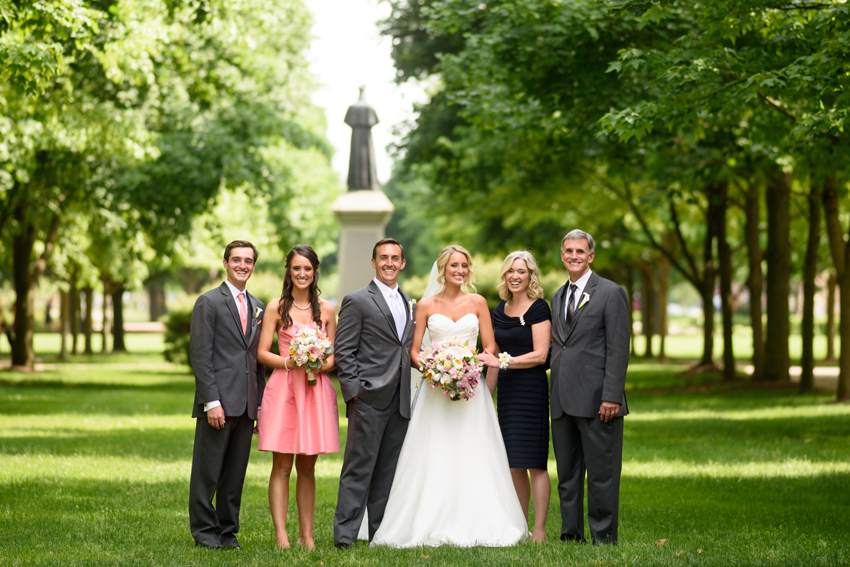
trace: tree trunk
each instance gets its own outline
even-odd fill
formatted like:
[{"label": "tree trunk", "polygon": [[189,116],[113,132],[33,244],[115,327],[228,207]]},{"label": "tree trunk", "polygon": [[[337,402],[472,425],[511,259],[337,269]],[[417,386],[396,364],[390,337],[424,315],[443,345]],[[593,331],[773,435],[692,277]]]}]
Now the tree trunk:
[{"label": "tree trunk", "polygon": [[[658,269],[658,333],[660,337],[660,343],[658,357],[663,362],[666,358],[665,342],[668,330],[668,315],[667,308],[669,300],[670,278],[671,265],[669,260],[665,255],[660,255],[656,261]],[[665,240],[669,240],[668,236]]]},{"label": "tree trunk", "polygon": [[802,325],[802,347],[800,392],[811,392],[814,388],[814,354],[813,350],[814,334],[814,308],[816,288],[815,281],[818,268],[818,253],[820,242],[820,205],[821,193],[813,181],[810,188],[810,194],[808,199],[809,209],[809,228],[805,260],[803,272],[803,302]]},{"label": "tree trunk", "polygon": [[20,232],[13,241],[13,278],[16,295],[14,324],[15,328],[14,345],[12,351],[12,366],[22,366],[30,369],[34,368],[35,357],[33,345],[34,300],[34,292],[37,279],[34,275],[31,264],[33,251],[37,233],[36,228],[26,221],[24,212],[20,206],[16,211],[16,218],[19,222]]},{"label": "tree trunk", "polygon": [[634,295],[634,283],[633,270],[631,266],[625,266],[625,286],[628,296],[629,327],[630,333],[630,356],[636,357],[636,350],[634,338],[634,315],[633,311]]},{"label": "tree trunk", "polygon": [[713,299],[715,288],[715,271],[713,253],[714,227],[711,222],[706,222],[706,233],[703,248],[703,256],[704,270],[700,293],[703,305],[704,316],[703,337],[703,355],[697,367],[714,366],[713,352],[714,340],[714,309]]},{"label": "tree trunk", "polygon": [[850,291],[850,258],[850,244],[844,241],[844,236],[839,215],[838,183],[835,176],[827,176],[824,182],[822,198],[827,231],[833,263],[835,267],[839,289],[839,307],[840,311],[839,332],[839,338],[841,347],[839,357],[839,375],[837,397],[838,401],[845,401],[850,395]]},{"label": "tree trunk", "polygon": [[765,362],[764,379],[768,381],[778,381],[789,380],[789,347],[788,342],[790,330],[789,317],[790,243],[789,239],[790,225],[790,207],[791,175],[777,171],[769,180],[766,195],[766,202],[768,226],[768,238],[766,258],[768,267],[767,282],[767,336],[765,348]]},{"label": "tree trunk", "polygon": [[732,253],[727,240],[727,223],[726,218],[728,191],[728,182],[718,182],[711,190],[711,199],[713,203],[709,208],[713,217],[714,230],[717,237],[717,243],[723,334],[724,356],[723,379],[727,381],[735,380],[736,372],[733,345],[733,311],[732,280],[733,276]]},{"label": "tree trunk", "polygon": [[835,334],[836,329],[835,320],[835,311],[837,284],[837,277],[834,272],[830,272],[827,283],[828,292],[826,309],[827,315],[826,331],[827,347],[827,351],[825,361],[830,362],[836,362],[837,358],[835,352]]},{"label": "tree trunk", "polygon": [[763,335],[762,312],[762,298],[764,282],[762,271],[762,253],[760,239],[760,191],[758,185],[753,184],[748,187],[745,196],[745,239],[747,247],[749,270],[747,282],[750,299],[750,321],[752,332],[752,362],[753,368],[752,379],[756,381],[764,380],[765,348]]},{"label": "tree trunk", "polygon": [[78,355],[78,336],[79,332],[81,307],[80,292],[78,288],[78,280],[79,266],[75,265],[72,268],[69,281],[70,287],[70,324],[71,340],[72,344],[71,349],[71,354]]},{"label": "tree trunk", "polygon": [[69,302],[69,295],[67,291],[60,291],[60,318],[59,322],[60,342],[60,348],[59,359],[64,361],[69,359],[67,344],[67,341],[69,325],[69,313],[70,309]]},{"label": "tree trunk", "polygon": [[107,339],[109,334],[109,324],[108,311],[109,301],[107,301],[107,297],[109,297],[110,288],[109,283],[106,278],[102,278],[103,291],[102,312],[102,330],[101,328],[102,343],[101,354],[108,354],[109,352]]},{"label": "tree trunk", "polygon": [[85,340],[84,353],[89,355],[93,353],[92,345],[93,325],[93,301],[94,293],[91,286],[86,286],[83,291],[86,305],[85,312],[84,328],[83,328]]},{"label": "tree trunk", "polygon": [[655,327],[655,302],[656,298],[655,279],[652,263],[643,261],[640,263],[641,293],[642,333],[646,341],[644,353],[644,358],[652,358],[652,344]]},{"label": "tree trunk", "polygon": [[154,322],[157,321],[167,313],[165,299],[165,289],[161,277],[148,284],[147,288],[149,295],[149,311],[150,321]]},{"label": "tree trunk", "polygon": [[113,352],[127,352],[124,339],[123,318],[123,295],[125,288],[123,284],[117,284],[112,294],[113,316]]}]

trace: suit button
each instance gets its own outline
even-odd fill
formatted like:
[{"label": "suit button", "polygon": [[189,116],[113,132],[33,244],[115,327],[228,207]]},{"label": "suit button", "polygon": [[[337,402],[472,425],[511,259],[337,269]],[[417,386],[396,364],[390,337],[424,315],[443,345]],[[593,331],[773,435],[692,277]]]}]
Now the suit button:
[{"label": "suit button", "polygon": [[566,348],[565,344],[562,348],[562,350],[565,350]]}]

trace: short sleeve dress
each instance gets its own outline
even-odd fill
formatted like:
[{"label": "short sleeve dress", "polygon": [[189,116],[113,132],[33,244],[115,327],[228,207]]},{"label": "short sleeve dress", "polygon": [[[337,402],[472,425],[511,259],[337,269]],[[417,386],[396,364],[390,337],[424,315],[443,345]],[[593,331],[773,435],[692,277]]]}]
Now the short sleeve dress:
[{"label": "short sleeve dress", "polygon": [[[549,450],[549,387],[545,364],[530,368],[499,370],[497,395],[498,417],[507,452],[510,468],[547,470]],[[493,312],[493,322],[496,342],[501,352],[506,352],[513,356],[519,356],[533,351],[532,325],[552,319],[547,301],[541,298],[535,301],[521,317],[510,317],[505,314],[505,302],[500,303]]]}]

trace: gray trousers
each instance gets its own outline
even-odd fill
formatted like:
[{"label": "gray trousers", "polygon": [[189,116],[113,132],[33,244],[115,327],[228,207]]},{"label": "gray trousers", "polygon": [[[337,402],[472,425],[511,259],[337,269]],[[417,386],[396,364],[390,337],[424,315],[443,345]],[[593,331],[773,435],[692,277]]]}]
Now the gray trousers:
[{"label": "gray trousers", "polygon": [[584,516],[583,509],[585,472],[587,478],[588,522],[594,543],[617,543],[619,490],[622,462],[623,434],[623,418],[617,417],[605,423],[599,417],[589,418],[565,415],[552,421],[552,436],[557,465],[559,498],[562,521],[561,535],[562,539],[584,540]]},{"label": "gray trousers", "polygon": [[356,543],[364,512],[368,508],[369,536],[370,541],[381,524],[394,476],[399,455],[406,433],[409,421],[401,416],[399,409],[399,389],[386,409],[379,410],[358,399],[348,404],[348,433],[339,485],[338,501],[334,518],[334,543],[349,545]]},{"label": "gray trousers", "polygon": [[[247,412],[240,417],[227,416],[224,429],[217,430],[210,426],[205,415],[197,418],[190,483],[189,510],[191,534],[197,544],[212,547],[230,547],[238,545],[235,535],[239,530],[239,513],[245,476],[250,453],[254,421],[248,417]],[[216,500],[216,508],[212,503],[214,495]]]}]

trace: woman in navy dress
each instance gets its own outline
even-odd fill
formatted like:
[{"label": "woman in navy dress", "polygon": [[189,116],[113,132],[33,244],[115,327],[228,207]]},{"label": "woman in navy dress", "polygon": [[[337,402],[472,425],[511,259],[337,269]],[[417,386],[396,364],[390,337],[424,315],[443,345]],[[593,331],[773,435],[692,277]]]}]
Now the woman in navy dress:
[{"label": "woman in navy dress", "polygon": [[[507,452],[513,482],[527,520],[532,493],[535,513],[535,523],[531,541],[546,541],[545,526],[551,490],[551,485],[547,470],[549,450],[549,387],[546,372],[546,365],[551,334],[551,314],[539,282],[539,270],[532,254],[526,251],[515,251],[508,255],[501,268],[498,288],[502,301],[493,312],[494,332],[499,351],[493,355],[485,353],[482,358],[488,367],[487,380],[491,393],[497,390],[498,417]],[[500,367],[499,353],[507,353],[511,357]]]}]

